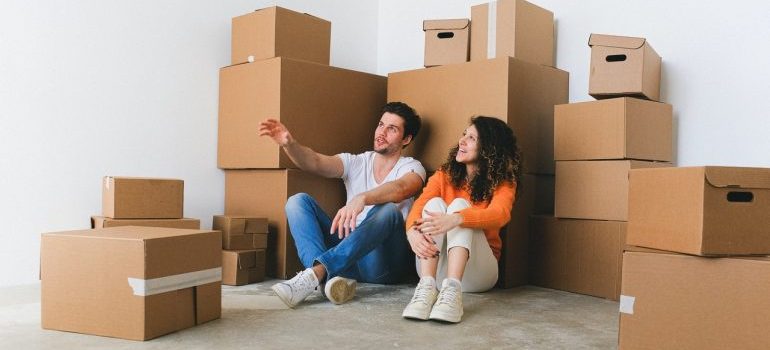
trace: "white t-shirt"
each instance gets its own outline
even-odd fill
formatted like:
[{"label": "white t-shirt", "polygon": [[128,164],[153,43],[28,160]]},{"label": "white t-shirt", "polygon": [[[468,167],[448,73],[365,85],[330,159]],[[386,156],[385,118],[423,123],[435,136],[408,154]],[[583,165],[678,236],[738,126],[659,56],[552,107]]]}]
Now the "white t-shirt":
[{"label": "white t-shirt", "polygon": [[[354,155],[349,153],[341,153],[337,155],[342,161],[344,168],[342,178],[346,188],[348,203],[355,196],[359,194],[373,189],[384,183],[396,180],[409,173],[413,172],[420,176],[424,184],[426,177],[426,171],[419,161],[410,157],[401,157],[390,172],[380,184],[375,181],[373,167],[376,153],[372,150],[364,153]],[[410,197],[396,204],[405,219],[414,201],[414,197]],[[374,205],[367,205],[361,213],[357,216],[356,223],[358,226],[363,220]]]}]

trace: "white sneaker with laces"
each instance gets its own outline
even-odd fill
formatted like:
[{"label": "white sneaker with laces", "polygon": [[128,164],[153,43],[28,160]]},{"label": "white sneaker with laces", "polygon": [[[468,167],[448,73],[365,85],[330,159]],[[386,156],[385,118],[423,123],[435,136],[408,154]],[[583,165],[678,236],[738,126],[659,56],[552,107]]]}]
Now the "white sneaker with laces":
[{"label": "white sneaker with laces", "polygon": [[402,317],[406,318],[422,320],[427,320],[433,306],[436,301],[438,293],[435,286],[435,279],[421,278],[415,289],[413,297],[402,313]]},{"label": "white sneaker with laces", "polygon": [[319,283],[315,274],[311,268],[309,268],[300,272],[290,280],[278,283],[270,287],[284,303],[291,308],[293,308],[315,291]]},{"label": "white sneaker with laces", "polygon": [[357,280],[345,278],[344,277],[336,276],[327,281],[324,287],[324,293],[331,302],[335,304],[342,304],[352,299],[355,295]]},{"label": "white sneaker with laces", "polygon": [[449,279],[445,279],[442,284],[442,287],[436,302],[433,307],[429,317],[432,320],[436,320],[454,323],[460,322],[463,313],[461,285],[455,281],[450,282]]}]

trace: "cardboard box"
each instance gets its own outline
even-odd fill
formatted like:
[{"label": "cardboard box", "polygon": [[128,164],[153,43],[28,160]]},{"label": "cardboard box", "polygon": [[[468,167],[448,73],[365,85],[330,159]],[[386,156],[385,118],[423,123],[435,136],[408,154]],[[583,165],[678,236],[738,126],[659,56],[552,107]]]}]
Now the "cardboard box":
[{"label": "cardboard box", "polygon": [[770,343],[770,334],[767,330],[767,321],[770,317],[770,261],[768,257],[746,258],[708,258],[660,252],[629,252],[624,253],[619,328],[619,349],[766,349]]},{"label": "cardboard box", "polygon": [[115,219],[99,216],[91,216],[91,228],[103,228],[125,226],[165,227],[168,228],[193,229],[200,229],[200,220],[191,218],[175,219]]},{"label": "cardboard box", "polygon": [[659,161],[672,161],[673,136],[672,125],[672,105],[633,98],[616,98],[603,100],[559,105],[555,106],[554,119],[554,160],[592,160],[629,159]]},{"label": "cardboard box", "polygon": [[289,279],[304,268],[299,260],[293,239],[290,233],[285,213],[285,205],[288,198],[297,193],[304,192],[314,197],[326,213],[332,217],[346,202],[346,193],[342,181],[338,179],[327,179],[294,169],[267,169],[263,170],[225,170],[225,215],[238,215],[268,218],[269,228],[267,256],[267,275],[278,278]]},{"label": "cardboard box", "polygon": [[597,99],[624,96],[630,96],[644,98],[660,102],[661,58],[644,38],[615,36],[598,34],[591,34],[589,38],[589,45],[591,49],[591,57],[589,83],[589,94]]},{"label": "cardboard box", "polygon": [[507,57],[513,57],[534,63],[553,67],[555,54],[554,23],[554,17],[552,12],[523,0],[499,0],[488,3],[472,6],[471,11],[472,30],[471,35],[471,61],[476,61],[494,58]]},{"label": "cardboard box", "polygon": [[735,255],[770,254],[770,173],[770,169],[729,167],[685,167],[643,171],[635,170],[630,172],[629,205],[629,230],[628,243],[633,245],[699,255]]},{"label": "cardboard box", "polygon": [[330,61],[331,22],[314,16],[289,10],[281,7],[274,6],[255,11],[232,19],[232,31],[231,60],[232,64],[250,62],[277,57],[293,58],[328,65]]},{"label": "cardboard box", "polygon": [[153,218],[164,219],[179,219],[183,218],[184,186],[183,180],[151,178],[106,176],[103,180],[102,191],[102,216],[117,219],[149,219]]},{"label": "cardboard box", "polygon": [[260,282],[264,280],[265,274],[265,262],[266,256],[264,248],[257,250],[222,250],[222,284],[237,286]]},{"label": "cardboard box", "polygon": [[216,215],[213,219],[212,229],[219,230],[222,232],[222,249],[231,250],[248,250],[263,249],[267,248],[268,222],[268,218],[261,218],[241,216],[232,216]]},{"label": "cardboard box", "polygon": [[43,233],[41,241],[41,302],[42,328],[136,340],[146,340],[219,318],[221,313],[221,234],[217,231],[188,230],[167,228],[125,226],[104,229]]},{"label": "cardboard box", "polygon": [[467,62],[469,59],[469,44],[470,20],[466,19],[447,19],[443,20],[427,20],[423,21],[423,30],[425,33],[425,43],[424,66],[429,67],[457,63]]},{"label": "cardboard box", "polygon": [[630,169],[670,166],[670,163],[637,161],[631,160],[611,160],[607,161],[556,161],[555,217],[562,218],[627,221],[628,215],[628,201],[629,185],[628,174]]},{"label": "cardboard box", "polygon": [[620,221],[562,219],[544,216],[532,216],[531,221],[530,254],[531,260],[530,283],[538,286],[594,296],[615,300],[620,298],[622,256],[625,243],[627,223]]},{"label": "cardboard box", "polygon": [[381,111],[386,102],[386,77],[285,58],[275,58],[267,60],[222,68],[220,74],[219,128],[218,139],[218,166],[223,169],[270,168],[297,168],[271,138],[258,136],[259,123],[268,118],[278,119],[288,127],[294,138],[320,153],[330,155],[342,152],[357,153],[372,149],[373,133],[381,116]]},{"label": "cardboard box", "polygon": [[435,170],[445,161],[450,148],[457,144],[462,133],[469,124],[471,116],[477,115],[494,116],[506,121],[513,129],[523,156],[525,172],[535,174],[554,174],[553,147],[553,105],[567,103],[569,74],[564,71],[511,58],[494,59],[388,74],[388,101],[404,101],[421,113],[423,127],[413,144],[404,150],[408,155],[417,157],[428,170]]}]

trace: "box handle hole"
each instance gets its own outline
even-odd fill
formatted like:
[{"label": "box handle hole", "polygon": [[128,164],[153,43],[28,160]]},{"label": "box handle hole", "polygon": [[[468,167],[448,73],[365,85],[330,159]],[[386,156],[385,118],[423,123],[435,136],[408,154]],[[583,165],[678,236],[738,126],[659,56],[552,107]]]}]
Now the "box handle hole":
[{"label": "box handle hole", "polygon": [[439,32],[437,35],[439,39],[447,39],[455,37],[453,32]]},{"label": "box handle hole", "polygon": [[624,54],[621,54],[617,55],[609,55],[606,57],[606,61],[609,62],[618,62],[625,61],[627,58],[628,57]]},{"label": "box handle hole", "polygon": [[752,192],[735,191],[731,191],[727,193],[727,200],[730,202],[752,202],[754,197]]}]

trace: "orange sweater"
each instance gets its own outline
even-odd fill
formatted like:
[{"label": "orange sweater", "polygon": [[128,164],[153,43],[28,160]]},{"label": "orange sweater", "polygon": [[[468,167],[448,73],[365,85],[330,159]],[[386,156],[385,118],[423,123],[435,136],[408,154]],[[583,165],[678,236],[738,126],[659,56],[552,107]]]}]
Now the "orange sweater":
[{"label": "orange sweater", "polygon": [[471,206],[458,212],[463,218],[462,227],[483,229],[487,241],[495,256],[499,261],[502,244],[499,231],[510,219],[510,215],[515,197],[516,185],[509,182],[501,184],[494,190],[492,198],[489,202],[473,203],[470,199],[470,193],[463,189],[457,189],[451,184],[449,176],[443,171],[439,170],[430,177],[422,193],[414,203],[406,219],[407,230],[411,227],[413,222],[422,217],[422,212],[426,203],[432,198],[437,197],[441,198],[448,204],[457,198],[467,199]]}]

